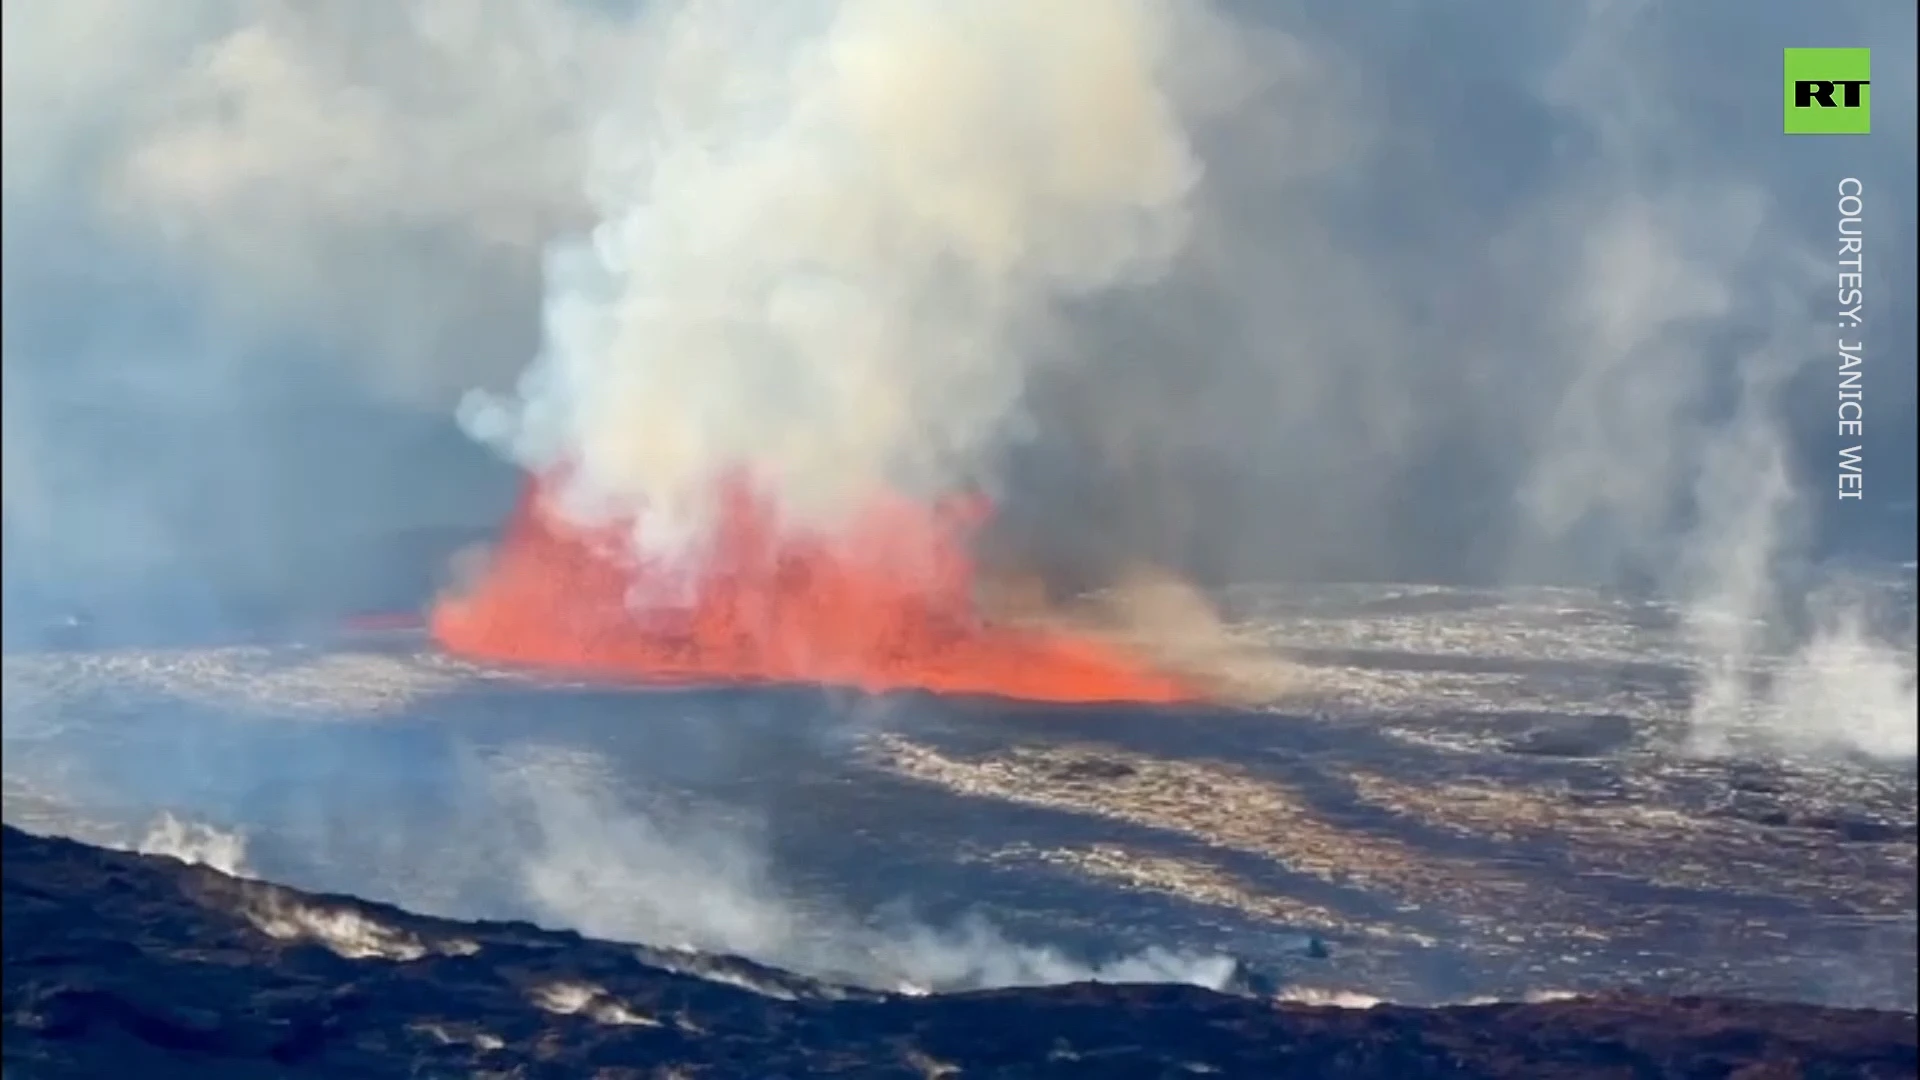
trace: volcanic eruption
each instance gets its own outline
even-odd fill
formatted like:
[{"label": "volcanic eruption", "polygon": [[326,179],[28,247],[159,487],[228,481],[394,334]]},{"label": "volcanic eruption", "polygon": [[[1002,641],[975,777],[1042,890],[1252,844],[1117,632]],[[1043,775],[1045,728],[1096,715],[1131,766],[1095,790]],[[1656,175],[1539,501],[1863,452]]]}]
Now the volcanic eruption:
[{"label": "volcanic eruption", "polygon": [[1061,702],[1116,701],[1173,702],[1192,696],[1178,680],[1154,672],[1117,646],[1055,629],[997,623],[981,614],[975,603],[976,573],[966,543],[989,509],[981,500],[955,499],[929,508],[899,497],[877,498],[833,535],[784,529],[772,503],[737,475],[718,484],[716,524],[690,564],[639,557],[632,541],[633,523],[588,530],[569,524],[535,482],[522,498],[488,567],[468,591],[442,600],[431,620],[436,640],[455,653],[544,668],[651,682],[817,682],[874,691],[907,689]]},{"label": "volcanic eruption", "polygon": [[1030,368],[1042,362],[1078,363],[1061,329],[1073,301],[1157,279],[1182,250],[1200,167],[1184,125],[1215,91],[1172,76],[1178,47],[1204,47],[1224,60],[1226,37],[1202,7],[1165,0],[980,0],[959,6],[906,0],[822,0],[771,20],[764,4],[668,4],[649,9],[627,83],[611,88],[581,161],[596,223],[545,250],[543,347],[510,396],[478,395],[462,406],[465,425],[534,477],[485,573],[433,616],[436,636],[449,650],[518,663],[652,680],[792,680],[1064,701],[1185,699],[1186,690],[1099,635],[985,617],[971,543],[992,508],[969,493],[994,486],[999,451],[1029,423]]}]

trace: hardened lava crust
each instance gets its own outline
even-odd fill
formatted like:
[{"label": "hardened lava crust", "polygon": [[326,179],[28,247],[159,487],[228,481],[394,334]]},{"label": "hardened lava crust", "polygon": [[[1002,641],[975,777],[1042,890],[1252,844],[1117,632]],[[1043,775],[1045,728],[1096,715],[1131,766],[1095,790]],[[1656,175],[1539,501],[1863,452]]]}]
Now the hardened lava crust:
[{"label": "hardened lava crust", "polygon": [[935,924],[978,913],[1019,938],[1094,952],[1175,948],[1231,954],[1304,996],[1346,994],[1424,1005],[1569,993],[1749,996],[1821,1005],[1913,1011],[1916,997],[1915,788],[1911,761],[1789,746],[1699,752],[1684,721],[1693,671],[1668,608],[1587,591],[1355,587],[1254,591],[1222,598],[1237,636],[1288,665],[1293,691],[1272,708],[1050,707],[901,695],[878,699],[807,688],[637,690],[569,684],[459,663],[403,632],[297,645],[13,654],[6,656],[6,817],[10,824],[131,847],[158,812],[245,833],[257,872],[301,887],[371,896],[438,913],[556,920],[509,897],[458,891],[512,877],[511,852],[488,853],[499,811],[470,777],[522,772],[562,784],[574,769],[598,770],[638,816],[746,823],[781,887],[860,916],[904,901]]}]

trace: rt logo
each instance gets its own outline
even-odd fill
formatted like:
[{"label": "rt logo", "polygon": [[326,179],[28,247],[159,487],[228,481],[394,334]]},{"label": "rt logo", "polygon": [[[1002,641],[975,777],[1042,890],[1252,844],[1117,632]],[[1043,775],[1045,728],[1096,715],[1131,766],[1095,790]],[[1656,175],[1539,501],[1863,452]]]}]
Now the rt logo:
[{"label": "rt logo", "polygon": [[1834,48],[1830,49],[1786,49],[1784,67],[1784,130],[1786,134],[1869,134],[1870,103],[1869,50],[1864,48]]}]

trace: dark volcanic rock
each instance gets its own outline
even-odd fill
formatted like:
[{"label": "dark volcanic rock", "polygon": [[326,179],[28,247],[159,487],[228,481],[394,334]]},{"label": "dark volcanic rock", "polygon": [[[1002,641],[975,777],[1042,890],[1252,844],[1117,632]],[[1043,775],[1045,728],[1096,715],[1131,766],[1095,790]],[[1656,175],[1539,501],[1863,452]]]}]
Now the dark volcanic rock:
[{"label": "dark volcanic rock", "polygon": [[1616,752],[1631,743],[1634,734],[1632,722],[1625,716],[1545,716],[1505,743],[1509,753],[1550,757],[1597,758]]},{"label": "dark volcanic rock", "polygon": [[1070,986],[917,998],[844,990],[733,959],[627,947],[519,924],[471,924],[432,919],[349,898],[310,895],[164,859],[112,852],[6,828],[4,837],[5,1075],[11,1080],[42,1077],[751,1077],[1130,1077],[1204,1075],[1256,1077],[1913,1077],[1917,1070],[1913,1016],[1724,1000],[1618,996],[1541,1004],[1351,1010],[1293,1006],[1175,986]]}]

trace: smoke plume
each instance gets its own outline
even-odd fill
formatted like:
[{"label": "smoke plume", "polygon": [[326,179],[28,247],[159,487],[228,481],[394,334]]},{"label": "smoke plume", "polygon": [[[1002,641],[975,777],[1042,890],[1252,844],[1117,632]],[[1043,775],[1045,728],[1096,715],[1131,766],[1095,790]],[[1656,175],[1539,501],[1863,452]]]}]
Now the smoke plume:
[{"label": "smoke plume", "polygon": [[1182,126],[1185,112],[1205,105],[1175,84],[1183,38],[1213,32],[1204,7],[1151,0],[1080,0],[1044,5],[1002,0],[956,5],[920,0],[837,0],[781,6],[779,15],[747,2],[657,4],[643,16],[635,76],[617,85],[587,151],[584,184],[599,220],[589,235],[554,246],[546,258],[545,345],[512,402],[470,401],[467,425],[538,474],[565,471],[576,507],[622,513],[647,508],[649,543],[701,525],[720,476],[741,468],[775,497],[785,515],[807,525],[835,525],[881,491],[930,499],[988,481],[989,453],[1014,431],[1030,369],[1042,359],[1045,322],[1059,302],[1161,274],[1180,245],[1200,167]]},{"label": "smoke plume", "polygon": [[511,768],[490,768],[487,779],[506,811],[529,829],[529,839],[515,866],[525,900],[540,918],[608,939],[752,957],[755,961],[833,981],[889,990],[924,992],[1097,980],[1112,982],[1181,982],[1221,989],[1239,973],[1231,957],[1151,949],[1098,964],[1054,948],[1018,943],[977,913],[948,926],[931,923],[899,905],[864,920],[822,901],[810,902],[779,881],[749,828],[670,810],[639,813],[595,762],[530,747],[512,756]]}]

